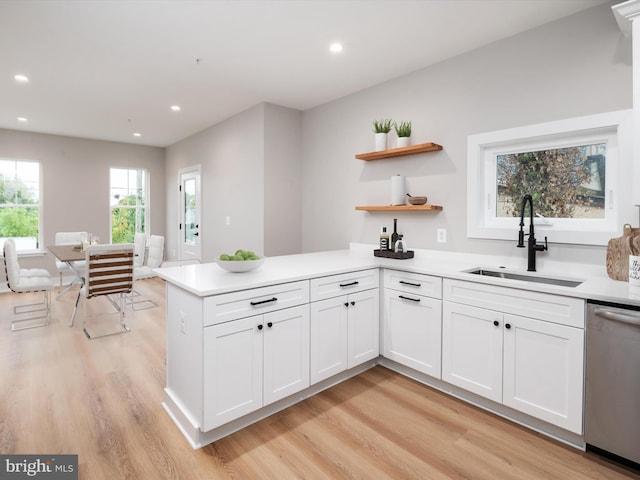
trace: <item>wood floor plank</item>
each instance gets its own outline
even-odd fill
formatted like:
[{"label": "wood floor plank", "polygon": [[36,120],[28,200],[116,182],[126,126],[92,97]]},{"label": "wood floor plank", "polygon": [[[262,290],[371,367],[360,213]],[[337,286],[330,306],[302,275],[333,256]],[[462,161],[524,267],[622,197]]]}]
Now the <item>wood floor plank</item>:
[{"label": "wood floor plank", "polygon": [[616,480],[640,478],[639,474],[596,456],[580,452],[381,367],[377,367],[201,449],[193,450],[161,406],[165,376],[165,284],[160,278],[136,282],[136,289],[157,303],[158,307],[135,311],[128,321],[132,332],[88,341],[81,330],[82,304],[74,328],[68,326],[75,296],[73,291],[52,303],[52,323],[46,327],[11,333],[9,312],[14,304],[30,302],[26,295],[0,294],[0,429],[0,453],[79,454],[79,478],[92,480],[113,479],[247,480],[260,479],[395,479],[536,479]]}]

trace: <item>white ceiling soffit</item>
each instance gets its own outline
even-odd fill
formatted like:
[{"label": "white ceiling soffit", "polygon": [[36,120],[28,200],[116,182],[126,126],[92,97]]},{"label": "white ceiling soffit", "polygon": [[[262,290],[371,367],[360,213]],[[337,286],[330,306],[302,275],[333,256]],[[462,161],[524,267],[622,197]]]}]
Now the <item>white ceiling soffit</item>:
[{"label": "white ceiling soffit", "polygon": [[[551,21],[603,3],[608,0],[315,0],[298,1],[242,0],[210,1],[148,0],[2,0],[0,10],[0,128],[39,132],[165,147],[263,101],[301,110],[308,109]],[[329,53],[329,44],[341,41],[345,50],[339,55]],[[30,77],[28,84],[14,81],[16,73]],[[171,105],[180,105],[181,112],[170,111]]]}]

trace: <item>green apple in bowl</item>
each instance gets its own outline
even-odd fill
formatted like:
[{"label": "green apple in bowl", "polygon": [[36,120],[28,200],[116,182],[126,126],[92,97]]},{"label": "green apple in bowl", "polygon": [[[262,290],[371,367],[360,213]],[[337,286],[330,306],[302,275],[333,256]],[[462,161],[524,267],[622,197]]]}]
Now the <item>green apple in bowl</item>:
[{"label": "green apple in bowl", "polygon": [[264,263],[265,257],[261,257],[249,250],[238,249],[234,254],[228,254],[224,253],[220,255],[217,262],[220,267],[230,272],[239,273],[254,270]]}]

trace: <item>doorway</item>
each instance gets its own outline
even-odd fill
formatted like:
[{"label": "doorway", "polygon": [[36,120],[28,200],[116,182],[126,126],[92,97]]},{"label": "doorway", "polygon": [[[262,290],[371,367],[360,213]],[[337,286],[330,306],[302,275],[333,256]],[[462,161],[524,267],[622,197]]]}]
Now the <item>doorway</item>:
[{"label": "doorway", "polygon": [[201,229],[201,166],[195,166],[179,170],[180,184],[180,229],[179,233],[180,241],[180,251],[179,260],[184,261],[201,261],[201,237],[200,233]]}]

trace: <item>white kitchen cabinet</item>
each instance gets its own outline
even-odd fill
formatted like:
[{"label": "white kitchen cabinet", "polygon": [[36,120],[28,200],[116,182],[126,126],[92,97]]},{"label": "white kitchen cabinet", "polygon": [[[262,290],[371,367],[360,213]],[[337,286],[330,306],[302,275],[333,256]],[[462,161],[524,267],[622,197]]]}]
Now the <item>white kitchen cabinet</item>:
[{"label": "white kitchen cabinet", "polygon": [[262,407],[303,389],[309,386],[309,305],[295,307],[218,324],[204,329],[204,397],[203,430],[207,431],[250,413]]},{"label": "white kitchen cabinet", "polygon": [[263,377],[264,399],[264,406],[309,387],[310,329],[309,305],[305,305],[274,312],[264,315],[264,341],[263,345],[264,353]]},{"label": "white kitchen cabinet", "polygon": [[[342,275],[338,275],[311,280],[311,294],[310,315],[311,319],[310,336],[311,340],[310,351],[310,382],[313,384],[379,356],[379,275],[377,269]],[[353,292],[346,294],[339,292]]]},{"label": "white kitchen cabinet", "polygon": [[[577,434],[582,434],[584,351],[584,329],[574,325],[583,324],[584,300],[453,280],[444,280],[442,380]],[[561,305],[564,307],[548,315],[549,305]],[[515,315],[508,310],[516,310],[531,316]],[[487,304],[494,305],[494,309],[486,308]],[[466,290],[472,294],[464,296]],[[493,298],[501,300],[492,303]]]},{"label": "white kitchen cabinet", "polygon": [[445,301],[443,305],[442,334],[442,380],[497,402],[502,402],[502,353],[503,349],[502,320],[502,313]]},{"label": "white kitchen cabinet", "polygon": [[441,378],[441,329],[442,323],[441,278],[387,269],[384,273],[384,285],[383,350],[384,357],[434,377]]},{"label": "white kitchen cabinet", "polygon": [[534,319],[504,314],[504,359],[503,382],[503,404],[576,433],[582,433],[583,386],[584,330]]}]

